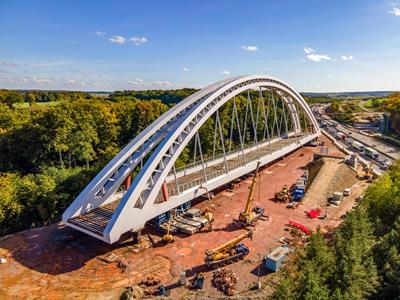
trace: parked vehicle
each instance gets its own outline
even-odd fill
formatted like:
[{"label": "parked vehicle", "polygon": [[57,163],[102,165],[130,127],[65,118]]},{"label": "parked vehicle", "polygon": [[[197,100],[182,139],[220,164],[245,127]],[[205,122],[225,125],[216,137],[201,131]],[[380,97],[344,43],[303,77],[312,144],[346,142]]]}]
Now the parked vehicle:
[{"label": "parked vehicle", "polygon": [[343,195],[344,196],[350,196],[350,195],[352,191],[352,189],[350,188],[346,188],[345,190],[344,188]]}]

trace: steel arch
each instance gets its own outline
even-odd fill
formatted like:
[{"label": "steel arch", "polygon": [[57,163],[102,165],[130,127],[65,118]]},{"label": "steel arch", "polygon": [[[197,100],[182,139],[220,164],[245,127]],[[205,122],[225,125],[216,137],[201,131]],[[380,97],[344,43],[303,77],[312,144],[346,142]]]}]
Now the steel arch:
[{"label": "steel arch", "polygon": [[[159,204],[154,203],[157,196],[170,171],[179,155],[202,125],[225,103],[242,92],[251,89],[262,87],[272,88],[278,91],[289,109],[294,126],[295,134],[301,131],[299,117],[294,102],[304,111],[311,122],[313,133],[299,143],[305,143],[321,134],[316,120],[303,97],[285,83],[272,77],[261,75],[235,77],[216,83],[201,90],[179,103],[155,121],[121,151],[92,181],[65,212],[63,216],[64,223],[110,243],[117,241],[123,233],[132,230],[138,230],[150,219],[183,203],[196,195],[198,191],[193,191],[182,196]],[[82,213],[91,205],[90,209],[113,201],[115,192],[123,181],[151,150],[154,150],[135,178],[130,188],[124,196],[108,222],[101,236],[79,228],[69,223],[69,219]],[[217,182],[207,181],[205,187],[210,190],[224,183],[223,181]],[[234,171],[228,176],[224,176],[225,180],[230,180],[244,174]],[[296,148],[295,144],[289,149],[283,149],[277,152],[278,157]],[[247,172],[254,168],[253,164],[249,163],[240,172]]]}]

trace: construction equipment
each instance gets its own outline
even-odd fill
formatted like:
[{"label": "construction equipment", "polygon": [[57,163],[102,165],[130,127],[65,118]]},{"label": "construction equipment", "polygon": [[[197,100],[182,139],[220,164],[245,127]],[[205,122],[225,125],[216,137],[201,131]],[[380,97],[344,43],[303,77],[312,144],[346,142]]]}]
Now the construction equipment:
[{"label": "construction equipment", "polygon": [[371,180],[373,177],[373,161],[371,160],[369,165],[365,173],[364,178],[364,179],[368,180]]},{"label": "construction equipment", "polygon": [[241,259],[245,257],[245,256],[249,254],[249,248],[244,245],[241,241],[247,238],[251,238],[254,233],[250,230],[245,233],[240,235],[229,241],[215,248],[210,250],[210,249],[206,251],[205,261],[206,265],[213,268],[225,265]]},{"label": "construction equipment", "polygon": [[204,211],[204,217],[208,220],[209,230],[210,232],[212,229],[212,224],[214,220],[213,215],[210,208],[208,207],[206,207]]},{"label": "construction equipment", "polygon": [[171,216],[168,222],[167,229],[167,230],[166,234],[162,237],[163,242],[167,243],[171,243],[174,242],[174,238],[172,234],[170,232],[171,226],[171,222],[172,218]]},{"label": "construction equipment", "polygon": [[282,202],[287,203],[285,202],[290,202],[291,198],[287,185],[284,185],[281,191],[275,193],[274,201],[277,202]]},{"label": "construction equipment", "polygon": [[259,162],[258,160],[256,168],[254,172],[253,179],[250,188],[245,208],[245,210],[240,213],[239,218],[239,223],[246,227],[247,226],[253,225],[258,219],[264,215],[265,209],[261,207],[255,207],[251,209],[251,203],[254,201],[253,196],[255,188],[257,181],[257,176],[260,164],[260,160]]}]

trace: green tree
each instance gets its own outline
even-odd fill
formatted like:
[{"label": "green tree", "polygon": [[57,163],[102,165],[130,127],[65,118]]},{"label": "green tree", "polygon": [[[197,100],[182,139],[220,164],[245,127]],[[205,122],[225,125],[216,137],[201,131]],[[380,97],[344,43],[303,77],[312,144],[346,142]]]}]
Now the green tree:
[{"label": "green tree", "polygon": [[17,91],[0,90],[0,102],[4,103],[5,104],[11,109],[15,108],[14,107],[14,104],[17,103],[23,102],[23,96],[21,92]]},{"label": "green tree", "polygon": [[376,265],[374,260],[373,251],[376,241],[374,236],[371,222],[365,209],[360,207],[360,208],[349,214],[349,216],[341,227],[335,234],[335,248],[337,260],[336,263],[336,286],[335,297],[342,299],[364,299],[374,294],[379,284],[379,279]]}]

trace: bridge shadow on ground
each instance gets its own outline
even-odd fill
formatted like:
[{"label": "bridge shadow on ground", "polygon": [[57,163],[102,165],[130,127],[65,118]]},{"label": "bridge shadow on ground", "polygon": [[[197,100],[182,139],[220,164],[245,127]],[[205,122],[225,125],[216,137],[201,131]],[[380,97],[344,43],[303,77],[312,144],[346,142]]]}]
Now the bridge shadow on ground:
[{"label": "bridge shadow on ground", "polygon": [[73,229],[60,224],[52,224],[52,225],[21,232],[0,238],[0,247],[9,251],[13,259],[28,268],[41,273],[46,273],[52,275],[57,275],[67,273],[79,269],[92,259],[98,256],[127,245],[127,243],[122,244],[110,245]]}]

